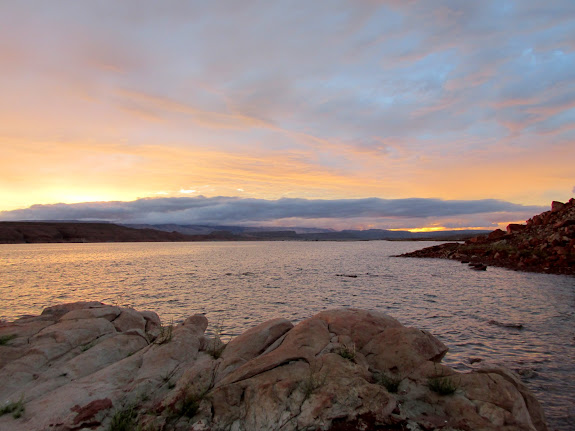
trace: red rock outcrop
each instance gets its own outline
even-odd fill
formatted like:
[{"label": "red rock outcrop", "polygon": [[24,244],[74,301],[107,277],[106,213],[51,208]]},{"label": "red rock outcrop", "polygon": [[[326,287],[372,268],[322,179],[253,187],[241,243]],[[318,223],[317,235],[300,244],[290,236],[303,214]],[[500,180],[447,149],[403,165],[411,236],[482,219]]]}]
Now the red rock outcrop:
[{"label": "red rock outcrop", "polygon": [[526,221],[526,225],[510,224],[507,228],[507,234],[499,229],[492,232],[488,235],[470,239],[463,244],[459,243],[449,243],[435,246],[402,255],[402,257],[414,257],[445,258],[469,262],[475,262],[517,270],[570,275],[575,275],[575,199],[570,199],[567,203],[553,202],[551,210],[534,216]]},{"label": "red rock outcrop", "polygon": [[448,348],[428,332],[405,327],[392,317],[376,312],[354,309],[341,309],[322,312],[294,326],[284,319],[274,319],[251,329],[224,345],[219,338],[206,336],[207,318],[197,314],[176,327],[162,327],[156,314],[91,302],[51,306],[40,315],[0,324],[0,373],[3,377],[0,396],[1,414],[0,429],[14,431],[54,431],[126,429],[181,430],[315,430],[370,429],[547,431],[545,419],[538,402],[517,377],[507,370],[488,368],[469,373],[459,373],[440,363]]}]

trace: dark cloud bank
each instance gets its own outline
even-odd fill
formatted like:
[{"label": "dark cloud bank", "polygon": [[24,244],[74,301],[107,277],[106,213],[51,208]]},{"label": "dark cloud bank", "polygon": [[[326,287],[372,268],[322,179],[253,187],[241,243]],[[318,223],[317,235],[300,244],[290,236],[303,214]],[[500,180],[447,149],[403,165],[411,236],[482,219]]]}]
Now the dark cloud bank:
[{"label": "dark cloud bank", "polygon": [[359,220],[375,224],[379,227],[413,227],[414,221],[421,226],[425,220],[460,219],[473,223],[497,222],[495,215],[502,215],[509,220],[524,219],[547,208],[536,206],[525,206],[495,199],[475,200],[449,200],[414,198],[406,199],[383,199],[375,198],[330,200],[282,199],[276,200],[250,199],[234,197],[200,197],[146,198],[128,202],[95,202],[68,204],[34,205],[25,209],[0,212],[0,220],[8,221],[21,220],[77,220],[81,221],[102,220],[121,223],[146,223],[155,224],[164,223],[222,225],[262,225],[273,223],[280,225],[282,221],[316,224],[320,221],[329,227],[335,223],[340,227],[346,224],[350,227]]}]

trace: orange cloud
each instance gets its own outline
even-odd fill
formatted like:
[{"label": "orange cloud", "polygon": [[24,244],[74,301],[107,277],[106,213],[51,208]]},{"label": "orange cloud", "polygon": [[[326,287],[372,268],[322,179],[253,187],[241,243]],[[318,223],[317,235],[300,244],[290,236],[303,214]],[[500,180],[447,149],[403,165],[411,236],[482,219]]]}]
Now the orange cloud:
[{"label": "orange cloud", "polygon": [[[93,196],[103,200],[120,199],[131,199],[152,195],[158,192],[176,194],[183,189],[198,189],[205,184],[210,184],[210,191],[202,191],[208,195],[227,194],[238,195],[238,187],[263,197],[277,198],[286,195],[298,195],[311,197],[364,196],[379,194],[385,186],[366,176],[318,166],[307,153],[293,150],[283,154],[261,152],[256,155],[198,148],[183,148],[175,146],[132,146],[128,144],[96,144],[92,142],[45,142],[12,141],[3,157],[1,178],[3,182],[11,184],[11,188],[4,188],[0,194],[6,210],[38,203],[71,202],[86,197]],[[23,190],[34,190],[32,194],[22,194]],[[23,152],[27,157],[22,159]]]},{"label": "orange cloud", "polygon": [[138,114],[145,113],[156,113],[157,118],[162,118],[168,115],[179,114],[183,114],[189,116],[196,124],[206,127],[219,129],[223,128],[228,129],[240,129],[258,127],[272,127],[272,125],[260,119],[248,116],[238,113],[224,113],[204,110],[164,97],[150,95],[145,93],[126,90],[120,90],[117,95],[120,105],[129,112],[134,112]]}]

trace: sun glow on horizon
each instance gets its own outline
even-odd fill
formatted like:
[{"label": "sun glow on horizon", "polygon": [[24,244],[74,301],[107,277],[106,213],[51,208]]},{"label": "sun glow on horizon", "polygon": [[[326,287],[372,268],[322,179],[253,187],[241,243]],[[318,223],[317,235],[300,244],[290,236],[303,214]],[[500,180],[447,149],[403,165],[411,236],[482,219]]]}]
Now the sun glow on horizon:
[{"label": "sun glow on horizon", "polygon": [[451,231],[477,230],[491,230],[491,228],[483,227],[470,227],[456,228],[452,228],[441,226],[434,227],[423,227],[419,228],[399,229],[388,229],[394,231],[408,231],[414,233],[426,233],[430,232]]}]

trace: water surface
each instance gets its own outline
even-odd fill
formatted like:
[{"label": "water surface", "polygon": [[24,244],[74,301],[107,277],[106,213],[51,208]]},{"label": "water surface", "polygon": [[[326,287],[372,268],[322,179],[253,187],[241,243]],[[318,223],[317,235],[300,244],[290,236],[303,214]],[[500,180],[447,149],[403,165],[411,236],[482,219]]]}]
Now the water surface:
[{"label": "water surface", "polygon": [[[444,361],[460,370],[471,369],[470,358],[504,365],[518,372],[543,404],[553,430],[575,430],[575,278],[563,276],[523,273],[491,267],[485,272],[472,271],[465,265],[447,260],[394,258],[390,256],[428,246],[432,243],[371,241],[367,242],[270,242],[42,244],[0,245],[0,319],[13,319],[26,314],[39,314],[43,308],[58,303],[82,300],[94,300],[156,311],[164,322],[177,322],[195,313],[205,313],[212,324],[222,325],[227,336],[231,337],[254,325],[275,317],[284,317],[296,322],[325,309],[337,307],[355,307],[386,312],[407,325],[427,329],[451,348]],[[522,330],[504,325],[522,325]]]}]

